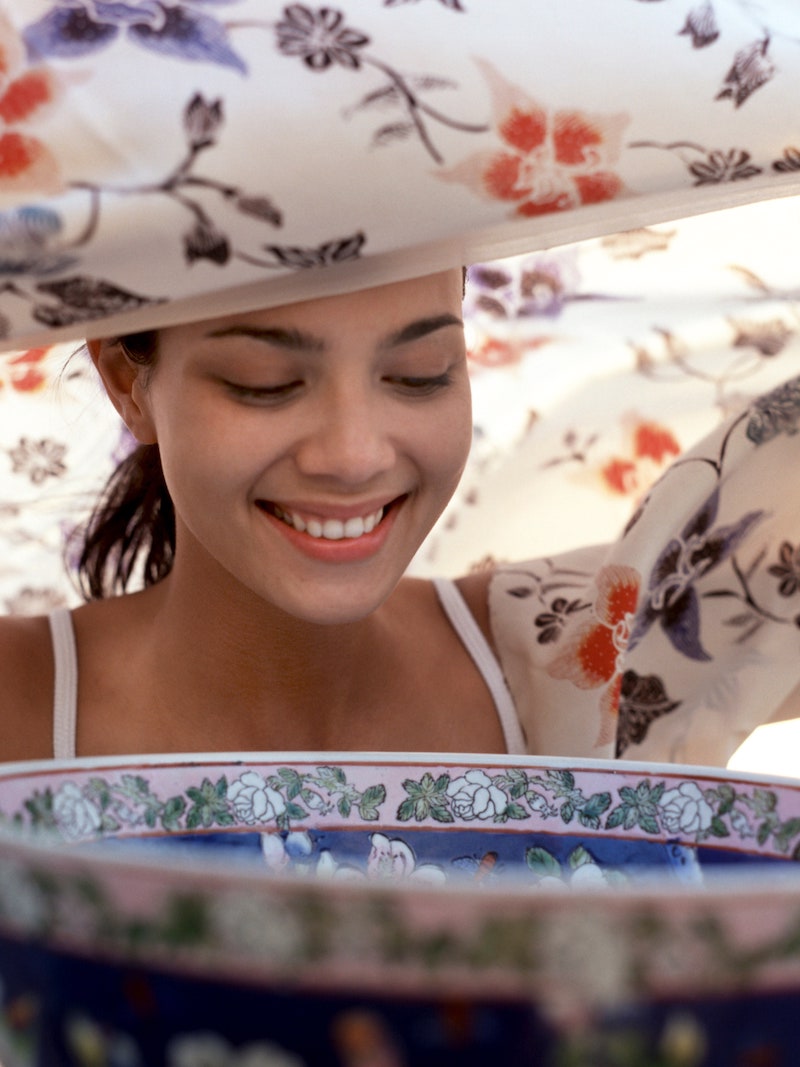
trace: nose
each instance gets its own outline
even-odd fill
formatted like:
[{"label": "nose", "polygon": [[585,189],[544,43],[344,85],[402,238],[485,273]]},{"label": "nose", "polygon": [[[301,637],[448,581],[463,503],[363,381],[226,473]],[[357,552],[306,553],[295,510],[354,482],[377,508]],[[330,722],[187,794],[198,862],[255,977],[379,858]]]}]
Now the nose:
[{"label": "nose", "polygon": [[341,483],[357,486],[365,485],[392,467],[396,459],[396,449],[385,413],[375,397],[360,390],[343,388],[334,395],[327,395],[317,406],[295,452],[295,458],[299,469],[308,476],[332,478]]}]

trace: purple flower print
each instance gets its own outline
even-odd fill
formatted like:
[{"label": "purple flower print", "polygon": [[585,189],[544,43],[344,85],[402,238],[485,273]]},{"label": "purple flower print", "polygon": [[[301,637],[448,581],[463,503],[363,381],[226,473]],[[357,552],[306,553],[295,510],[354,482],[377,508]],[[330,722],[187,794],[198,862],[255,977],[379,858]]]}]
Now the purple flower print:
[{"label": "purple flower print", "polygon": [[800,546],[795,546],[785,540],[781,545],[779,551],[779,563],[768,566],[768,573],[779,580],[779,594],[784,597],[790,597],[796,594],[800,588]]},{"label": "purple flower print", "polygon": [[245,72],[245,64],[229,45],[226,26],[202,9],[212,5],[223,6],[236,0],[112,0],[57,0],[48,12],[25,29],[24,37],[29,54],[33,57],[77,58],[101,50],[123,37],[130,42],[167,57],[186,61],[215,63]]},{"label": "purple flower print", "polygon": [[758,399],[751,405],[746,430],[746,437],[756,445],[763,445],[781,434],[795,435],[800,427],[800,378],[792,378]]},{"label": "purple flower print", "polygon": [[776,73],[776,69],[768,54],[770,39],[768,35],[762,39],[756,41],[738,51],[735,56],[731,67],[726,76],[724,86],[717,96],[716,100],[731,99],[738,109],[752,93],[771,80]]},{"label": "purple flower print", "polygon": [[634,622],[629,643],[630,650],[641,641],[657,620],[669,641],[678,652],[691,659],[704,661],[712,658],[702,645],[700,634],[701,613],[699,596],[695,586],[699,580],[726,560],[734,553],[752,528],[763,516],[763,511],[750,511],[735,523],[714,527],[719,505],[719,489],[715,489],[678,536],[671,539],[662,551],[650,576],[646,596]]},{"label": "purple flower print", "polygon": [[361,66],[360,50],[370,42],[368,36],[345,25],[342,12],[326,7],[314,10],[301,4],[291,4],[284,9],[283,20],[276,25],[278,50],[287,56],[299,56],[310,69],[320,71],[336,64],[355,70]]}]

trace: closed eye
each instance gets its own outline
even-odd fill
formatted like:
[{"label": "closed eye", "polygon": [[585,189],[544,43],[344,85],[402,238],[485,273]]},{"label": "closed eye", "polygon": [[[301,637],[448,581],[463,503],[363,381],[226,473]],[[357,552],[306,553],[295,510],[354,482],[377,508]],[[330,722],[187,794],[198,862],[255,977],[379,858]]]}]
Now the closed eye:
[{"label": "closed eye", "polygon": [[303,380],[295,380],[272,386],[250,386],[229,381],[224,382],[225,387],[237,398],[257,402],[263,402],[278,401],[287,398],[297,391],[303,384]]},{"label": "closed eye", "polygon": [[405,376],[387,377],[387,382],[403,391],[413,395],[427,395],[435,392],[451,384],[453,379],[449,370],[442,374],[434,376]]}]

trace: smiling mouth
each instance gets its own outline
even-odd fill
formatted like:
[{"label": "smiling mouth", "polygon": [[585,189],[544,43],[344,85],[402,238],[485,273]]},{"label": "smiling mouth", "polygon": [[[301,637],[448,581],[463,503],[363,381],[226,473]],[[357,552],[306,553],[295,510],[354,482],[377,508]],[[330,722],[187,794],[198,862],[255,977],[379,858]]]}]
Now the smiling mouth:
[{"label": "smiling mouth", "polygon": [[315,539],[332,541],[355,540],[373,531],[384,518],[390,508],[399,502],[399,498],[389,504],[363,516],[357,516],[344,520],[301,515],[271,502],[259,501],[259,507],[292,528]]}]

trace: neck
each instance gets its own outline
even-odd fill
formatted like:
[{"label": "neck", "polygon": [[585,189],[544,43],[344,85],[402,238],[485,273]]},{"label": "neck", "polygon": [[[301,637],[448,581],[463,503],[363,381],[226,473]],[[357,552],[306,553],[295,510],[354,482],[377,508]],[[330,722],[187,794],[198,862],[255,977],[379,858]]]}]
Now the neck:
[{"label": "neck", "polygon": [[[198,729],[219,740],[221,734],[242,739],[235,747],[247,747],[242,740],[251,735],[266,738],[257,747],[282,747],[280,736],[295,736],[303,743],[296,747],[329,747],[329,738],[347,737],[358,721],[357,710],[376,705],[375,694],[384,691],[396,667],[391,624],[392,611],[389,601],[366,619],[345,624],[321,625],[294,618],[265,602],[225,572],[198,580],[177,563],[169,577],[143,595],[149,599],[149,646],[154,672],[173,709],[181,708]],[[219,708],[225,708],[225,723],[220,722]],[[185,730],[186,724],[175,723],[177,729]]]}]

